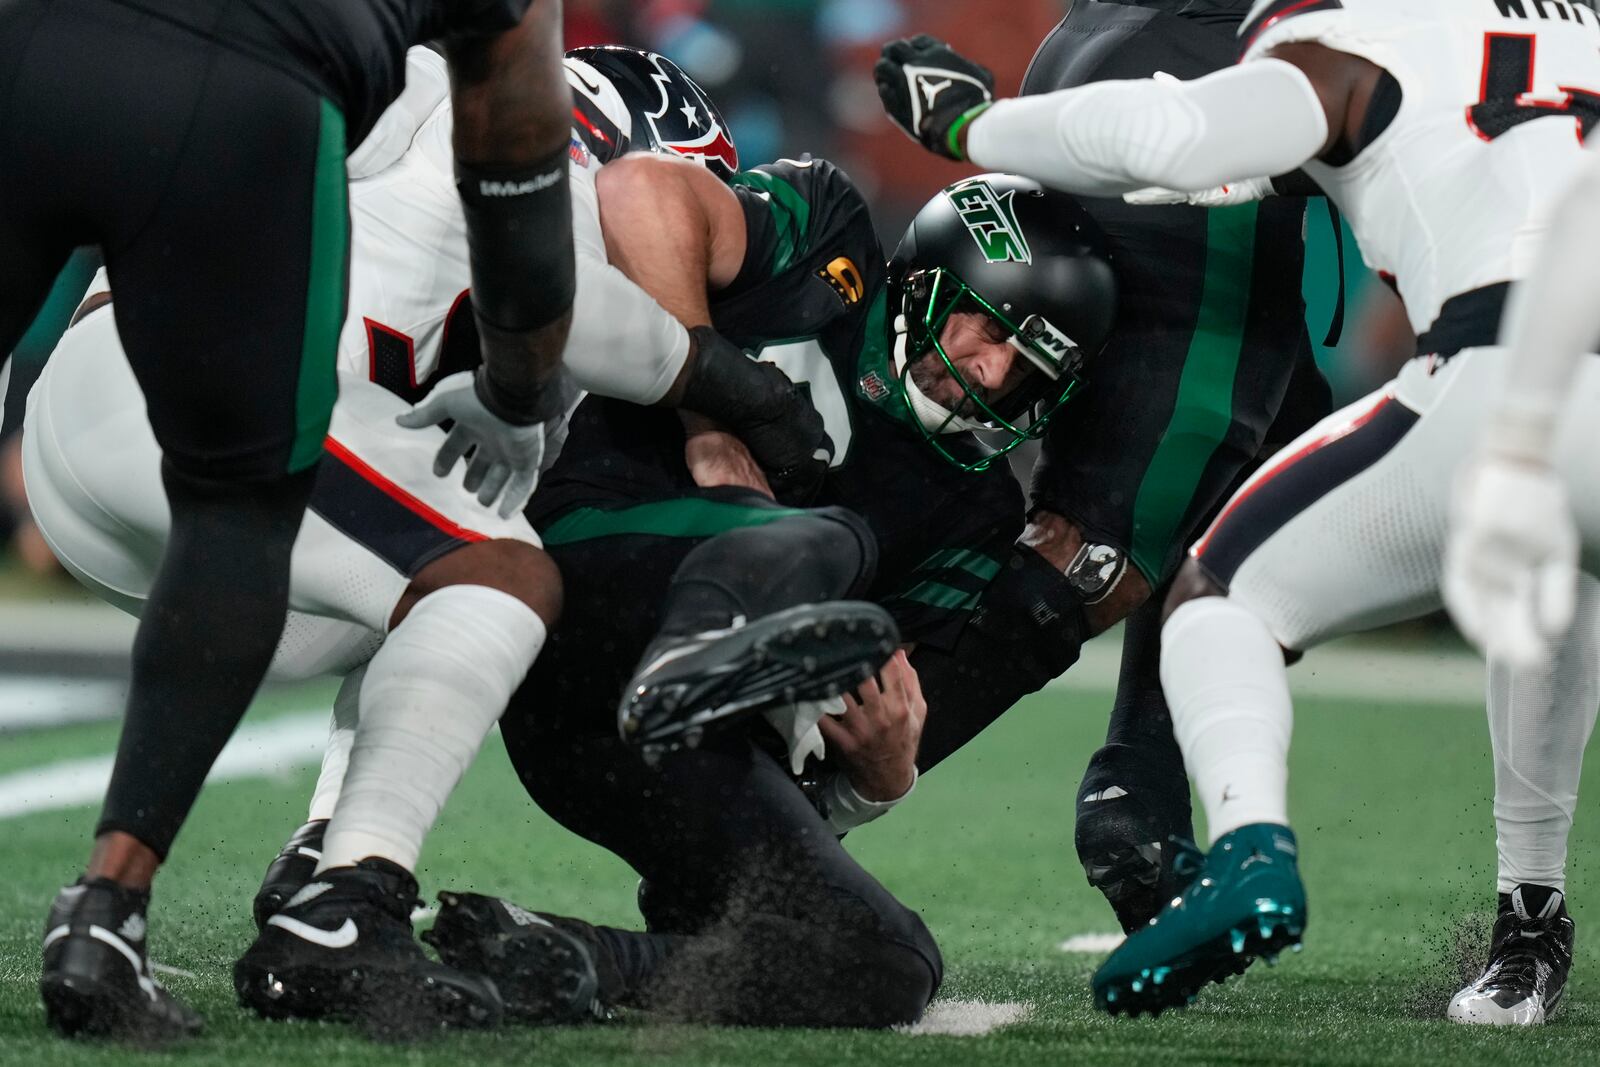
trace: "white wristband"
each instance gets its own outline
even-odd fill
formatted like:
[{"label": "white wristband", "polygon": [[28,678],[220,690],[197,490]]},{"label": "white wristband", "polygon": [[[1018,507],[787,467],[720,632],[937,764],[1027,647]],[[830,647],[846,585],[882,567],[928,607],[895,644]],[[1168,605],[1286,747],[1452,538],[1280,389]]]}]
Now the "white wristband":
[{"label": "white wristband", "polygon": [[912,782],[900,797],[887,801],[872,801],[861,796],[849,780],[848,774],[842,771],[835,772],[823,784],[823,794],[828,806],[830,825],[837,834],[844,834],[876,819],[906,799],[914,790],[919,776],[914,767]]}]

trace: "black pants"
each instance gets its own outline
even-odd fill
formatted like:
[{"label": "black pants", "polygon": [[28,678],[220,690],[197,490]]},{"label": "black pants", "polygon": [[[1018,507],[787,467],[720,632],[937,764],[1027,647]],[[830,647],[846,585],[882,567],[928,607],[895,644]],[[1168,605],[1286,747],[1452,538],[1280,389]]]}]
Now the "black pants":
[{"label": "black pants", "polygon": [[316,463],[335,395],[334,357],[343,318],[348,241],[344,124],[339,108],[291,75],[148,15],[93,0],[8,0],[0,6],[0,239],[0,353],[9,352],[29,325],[74,246],[101,245],[113,283],[118,330],[149,407],[150,421],[168,462],[187,475],[224,480],[267,480]]},{"label": "black pants", "polygon": [[110,271],[118,328],[164,455],[163,475],[172,514],[172,533],[135,642],[127,715],[99,832],[126,832],[164,858],[213,762],[260,685],[284,622],[291,554],[335,399],[334,359],[344,311],[349,237],[342,111],[303,80],[154,16],[96,0],[4,0],[0,8],[0,353],[9,352],[35,315],[74,246],[100,245]]},{"label": "black pants", "polygon": [[[751,740],[752,731],[715,736],[701,749],[670,754],[652,768],[616,737],[615,710],[622,686],[658,626],[660,606],[679,563],[712,534],[711,526],[680,522],[677,534],[615,532],[568,541],[582,524],[547,524],[547,546],[564,575],[567,605],[563,617],[501,724],[508,752],[533,800],[565,827],[621,856],[647,881],[651,931],[682,935],[642,996],[648,1006],[680,1018],[739,1025],[884,1026],[917,1019],[942,979],[942,960],[923,922],[854,861],[777,758]],[[743,503],[758,522],[763,508],[754,498],[712,491],[696,499],[729,505],[723,514],[734,520]]]}]

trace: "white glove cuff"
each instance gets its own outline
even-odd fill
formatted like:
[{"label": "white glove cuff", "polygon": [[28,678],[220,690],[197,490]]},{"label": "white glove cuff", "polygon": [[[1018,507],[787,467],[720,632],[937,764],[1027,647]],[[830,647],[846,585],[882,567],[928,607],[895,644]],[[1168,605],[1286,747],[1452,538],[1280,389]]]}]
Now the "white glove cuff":
[{"label": "white glove cuff", "polygon": [[900,797],[887,801],[872,801],[861,796],[850,781],[847,773],[839,770],[823,783],[823,794],[828,804],[830,825],[836,834],[844,834],[878,818],[903,801],[914,791],[919,777],[914,767],[912,783]]}]

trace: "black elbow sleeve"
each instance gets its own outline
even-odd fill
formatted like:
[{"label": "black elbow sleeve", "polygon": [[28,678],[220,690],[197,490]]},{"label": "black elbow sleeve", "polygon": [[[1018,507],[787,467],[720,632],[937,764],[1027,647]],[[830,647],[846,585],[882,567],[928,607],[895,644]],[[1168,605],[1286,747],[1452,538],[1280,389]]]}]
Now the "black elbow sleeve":
[{"label": "black elbow sleeve", "polygon": [[567,147],[533,163],[512,168],[473,166],[457,161],[456,181],[464,212],[470,252],[474,309],[481,320],[505,332],[528,332],[556,322],[570,309],[576,285]]}]

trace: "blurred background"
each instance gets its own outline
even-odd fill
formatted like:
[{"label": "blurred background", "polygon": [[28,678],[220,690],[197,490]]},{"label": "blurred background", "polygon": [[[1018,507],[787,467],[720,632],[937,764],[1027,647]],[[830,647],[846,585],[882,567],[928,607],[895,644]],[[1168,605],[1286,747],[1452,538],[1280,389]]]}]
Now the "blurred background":
[{"label": "blurred background", "polygon": [[[1011,0],[997,19],[994,5],[944,0],[566,0],[568,46],[618,42],[649,48],[670,56],[702,84],[718,103],[731,129],[744,166],[808,153],[833,160],[846,170],[870,200],[885,249],[893,249],[904,226],[927,197],[972,169],[933,158],[896,131],[882,115],[870,71],[883,40],[923,31],[945,38],[994,70],[1001,94],[1016,93],[1034,49],[1069,6],[1064,0]],[[81,597],[30,523],[20,473],[16,433],[26,392],[84,292],[97,263],[93,252],[83,251],[66,268],[48,305],[14,355],[0,444],[0,606]],[[1413,340],[1396,299],[1364,269],[1347,231],[1341,229],[1347,310],[1342,342],[1320,350],[1320,360],[1340,402],[1355,398],[1385,380],[1410,352]],[[1340,289],[1335,231],[1319,201],[1307,213],[1307,321],[1314,341],[1325,337]],[[25,631],[39,616],[35,610],[18,616]]]}]

